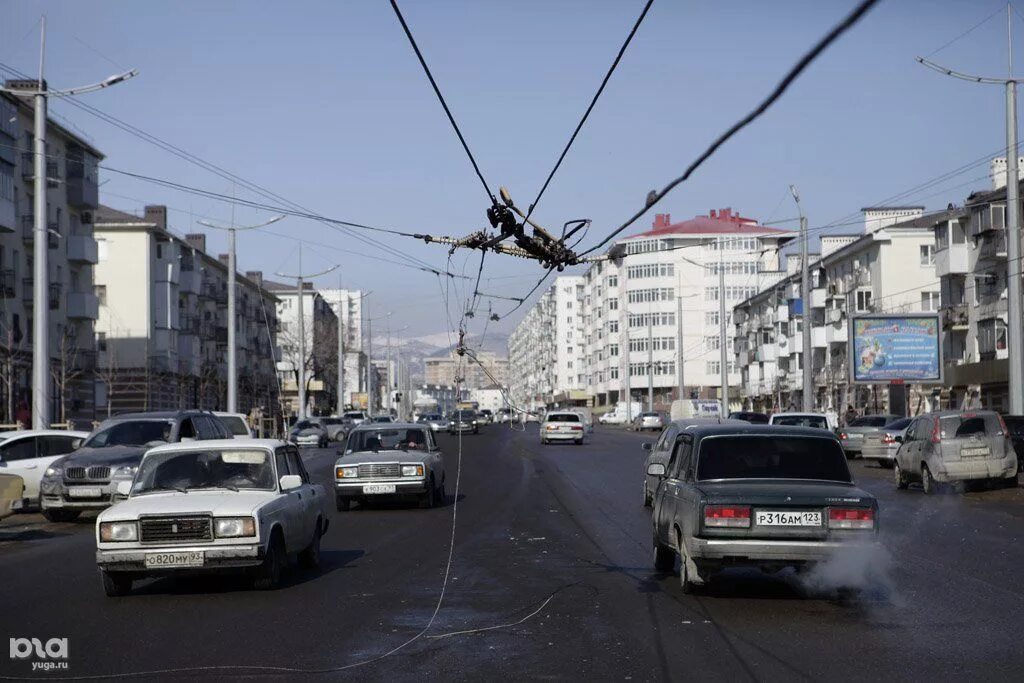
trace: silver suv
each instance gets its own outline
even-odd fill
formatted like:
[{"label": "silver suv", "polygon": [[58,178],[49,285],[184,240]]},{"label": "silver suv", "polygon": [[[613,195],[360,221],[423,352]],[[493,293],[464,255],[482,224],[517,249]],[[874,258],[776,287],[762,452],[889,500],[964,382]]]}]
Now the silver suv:
[{"label": "silver suv", "polygon": [[968,412],[945,411],[926,414],[915,418],[902,437],[897,437],[901,444],[895,458],[894,480],[898,488],[906,489],[911,482],[920,482],[926,494],[935,491],[937,484],[976,480],[988,480],[1016,485],[1017,469],[1017,458],[1004,423],[998,412],[981,410]]}]

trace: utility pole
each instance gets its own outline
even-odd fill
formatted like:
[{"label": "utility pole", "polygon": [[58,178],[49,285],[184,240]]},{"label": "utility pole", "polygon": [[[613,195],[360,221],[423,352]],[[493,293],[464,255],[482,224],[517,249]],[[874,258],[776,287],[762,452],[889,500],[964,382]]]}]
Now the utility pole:
[{"label": "utility pole", "polygon": [[945,75],[975,83],[1004,86],[1006,102],[1006,157],[1007,163],[1006,196],[1007,291],[1007,325],[1009,414],[1021,414],[1024,410],[1024,318],[1022,314],[1021,264],[1021,239],[1018,162],[1016,87],[1019,81],[1013,78],[1012,47],[1012,8],[1007,2],[1008,74],[1006,78],[981,77],[954,71],[918,56],[917,61],[923,65]]},{"label": "utility pole", "polygon": [[39,67],[38,79],[9,81],[0,88],[0,92],[34,99],[34,199],[33,254],[33,316],[32,415],[33,429],[48,429],[50,425],[50,355],[48,290],[50,282],[48,260],[48,226],[46,137],[47,125],[47,98],[51,93],[60,97],[68,97],[96,91],[119,83],[135,76],[138,72],[134,70],[110,77],[99,83],[58,91],[50,91],[44,77],[46,20],[45,15],[41,19]]},{"label": "utility pole", "polygon": [[367,339],[367,356],[366,379],[366,409],[368,417],[372,412],[372,320],[368,318],[367,323],[368,328]]},{"label": "utility pole", "polygon": [[813,358],[811,316],[811,290],[810,283],[808,233],[807,220],[803,213],[798,190],[795,185],[791,185],[790,189],[798,208],[800,219],[801,280],[802,322],[802,411],[811,412],[814,406],[813,399]]},{"label": "utility pole", "polygon": [[688,397],[684,395],[685,391],[684,380],[684,358],[685,354],[684,350],[683,319],[681,273],[677,273],[676,308],[677,337],[676,341],[677,349],[677,375],[678,399],[683,400]]},{"label": "utility pole", "polygon": [[345,409],[344,400],[344,328],[342,311],[347,309],[347,294],[346,294],[344,303],[341,299],[341,276],[339,273],[338,282],[338,290],[339,294],[338,307],[337,342],[337,407],[336,411],[339,416],[343,414]]},{"label": "utility pole", "polygon": [[649,305],[647,337],[648,355],[648,411],[654,412],[654,375],[653,352],[652,320],[653,316]]},{"label": "utility pole", "polygon": [[389,416],[392,409],[392,368],[390,322],[388,318],[387,327],[386,369],[387,395],[386,405]]},{"label": "utility pole", "polygon": [[729,414],[729,394],[727,316],[725,280],[725,247],[729,239],[723,237],[719,243],[719,324],[720,346],[720,374],[722,405],[721,406],[722,414]]},{"label": "utility pole", "polygon": [[[237,412],[237,354],[236,329],[237,321],[236,298],[236,232],[241,231],[259,229],[283,219],[285,215],[279,215],[267,221],[252,226],[235,226],[234,203],[232,202],[230,226],[222,226],[202,219],[198,223],[210,228],[227,231],[229,247],[228,256],[228,283],[227,290],[228,298],[227,343],[228,347],[227,370],[227,412]],[[231,196],[234,198],[234,188]]]},{"label": "utility pole", "polygon": [[[305,280],[323,276],[337,269],[339,265],[334,265],[326,270],[308,275],[300,273],[293,275],[289,275],[281,273],[275,273],[280,277],[296,279],[297,285],[298,321],[299,332],[298,371],[298,401],[297,420],[303,420],[306,416],[306,387],[305,368],[306,336],[304,322],[304,291]],[[300,242],[299,262],[301,272],[301,244]],[[315,322],[315,307],[313,313]]]}]

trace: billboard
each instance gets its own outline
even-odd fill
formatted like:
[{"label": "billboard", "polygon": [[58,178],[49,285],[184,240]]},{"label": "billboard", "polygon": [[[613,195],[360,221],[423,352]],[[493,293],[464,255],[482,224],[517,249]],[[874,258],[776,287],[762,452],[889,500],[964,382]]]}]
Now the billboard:
[{"label": "billboard", "polygon": [[939,318],[936,313],[901,315],[866,315],[852,318],[850,340],[851,378],[853,382],[874,383],[904,382],[909,383],[942,383],[942,371]]}]

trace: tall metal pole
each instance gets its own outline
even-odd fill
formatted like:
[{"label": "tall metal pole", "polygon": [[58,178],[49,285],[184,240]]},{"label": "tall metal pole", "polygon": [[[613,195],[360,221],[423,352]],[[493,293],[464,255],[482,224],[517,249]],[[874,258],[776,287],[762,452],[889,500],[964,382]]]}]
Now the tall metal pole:
[{"label": "tall metal pole", "polygon": [[1011,414],[1021,414],[1024,410],[1024,331],[1024,319],[1022,315],[1020,206],[1018,172],[1016,92],[1016,81],[1010,80],[1006,84],[1007,193],[1007,282],[1008,292],[1007,331],[1009,373],[1008,379]]},{"label": "tall metal pole", "polygon": [[338,367],[337,370],[337,413],[339,416],[345,411],[344,392],[344,328],[342,311],[347,308],[347,294],[344,302],[341,301],[341,277],[339,274],[338,283],[339,298],[338,307],[337,346]]},{"label": "tall metal pole", "polygon": [[721,394],[722,405],[721,406],[722,414],[728,414],[729,406],[728,344],[727,327],[727,314],[725,280],[725,268],[724,253],[727,239],[723,238],[719,245],[719,304],[720,370]]},{"label": "tall metal pole", "polygon": [[800,220],[801,280],[802,319],[801,323],[802,339],[802,411],[809,412],[813,410],[813,358],[811,316],[811,295],[809,261],[808,227],[806,218],[803,213],[798,190],[795,186],[791,184],[790,189],[798,208]]},{"label": "tall metal pole", "polygon": [[677,349],[677,369],[676,367],[678,394],[677,398],[681,400],[687,398],[685,395],[684,376],[684,358],[685,354],[683,344],[682,294],[681,275],[677,277],[676,303],[677,305],[676,309],[677,337],[676,341]]},{"label": "tall metal pole", "polygon": [[234,205],[232,203],[232,226],[229,230],[228,285],[228,311],[227,332],[228,354],[228,368],[227,411],[233,413],[237,412],[237,367],[236,344],[236,322],[237,318],[236,307],[236,232],[233,225]]},{"label": "tall metal pole", "polygon": [[34,429],[48,429],[50,425],[50,356],[48,292],[49,279],[48,258],[46,156],[47,100],[44,76],[45,50],[45,15],[41,20],[41,29],[38,89],[34,98],[34,238],[33,246],[34,270],[33,311],[33,361],[32,420]]},{"label": "tall metal pole", "polygon": [[649,305],[648,322],[648,333],[647,337],[648,355],[648,411],[654,412],[654,376],[652,322],[653,314],[650,310]]},{"label": "tall metal pole", "polygon": [[388,320],[387,329],[386,369],[387,395],[386,403],[388,414],[390,414],[392,410],[392,371],[391,362],[392,364],[391,347],[390,320]]}]

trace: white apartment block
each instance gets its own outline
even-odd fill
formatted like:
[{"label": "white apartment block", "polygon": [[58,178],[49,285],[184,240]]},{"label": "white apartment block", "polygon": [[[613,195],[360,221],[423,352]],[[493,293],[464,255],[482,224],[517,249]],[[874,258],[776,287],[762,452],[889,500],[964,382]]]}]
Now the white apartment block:
[{"label": "white apartment block", "polygon": [[[306,414],[320,414],[336,407],[337,348],[338,319],[326,299],[306,281],[300,294],[296,284],[287,284],[266,280],[265,285],[277,298],[277,315],[280,325],[277,341],[280,361],[279,374],[281,381],[282,403],[285,414],[298,414],[298,374],[300,366],[304,368],[306,384]],[[299,327],[299,309],[302,305],[303,325]],[[304,355],[300,357],[300,341],[304,351]]]},{"label": "white apartment block", "polygon": [[[811,292],[809,304],[815,393],[813,403],[817,409],[843,411],[848,404],[875,413],[887,412],[888,395],[884,387],[854,386],[848,380],[848,313],[902,313],[938,311],[940,290],[936,270],[934,224],[957,212],[923,215],[923,207],[881,207],[866,209],[863,234],[822,236],[822,251],[810,262]],[[787,260],[787,270],[777,282],[737,305],[734,310],[734,350],[740,370],[744,408],[760,410],[784,410],[802,405],[802,369],[805,357],[802,339],[805,309],[800,293],[800,258],[794,255]],[[931,386],[921,397],[930,401]]]},{"label": "white apartment block", "polygon": [[[720,357],[719,296],[725,296],[728,310],[779,278],[779,250],[793,235],[789,232],[763,226],[726,208],[674,224],[669,214],[656,214],[652,230],[619,241],[609,252],[610,259],[592,265],[583,278],[584,387],[596,406],[613,405],[629,396],[646,405],[652,392],[656,408],[666,409],[676,397],[695,395],[704,398],[720,398]],[[731,388],[739,384],[740,374],[734,366],[729,373]],[[719,267],[724,268],[725,292],[719,291]],[[679,387],[677,369],[683,363],[683,391]]]},{"label": "white apartment block", "polygon": [[532,409],[545,405],[557,407],[585,404],[590,400],[586,390],[586,368],[584,364],[584,319],[583,296],[585,279],[581,276],[559,276],[530,309],[509,338],[509,391],[517,407]]},{"label": "white apartment block", "polygon": [[[47,236],[49,269],[47,288],[51,373],[49,413],[52,421],[90,422],[96,418],[94,371],[96,361],[94,327],[98,313],[93,288],[93,270],[97,260],[97,245],[93,236],[92,216],[98,205],[97,164],[104,156],[84,139],[51,120],[47,122],[46,163]],[[0,94],[0,423],[12,423],[32,405],[31,387],[34,305],[34,146],[32,101]]]},{"label": "white apartment block", "polygon": [[495,386],[507,386],[511,363],[508,358],[500,357],[492,352],[479,350],[474,352],[477,362],[472,361],[466,356],[460,356],[454,351],[424,358],[424,382],[429,385],[456,386],[466,389],[485,388]]},{"label": "white apartment block", "polygon": [[343,350],[344,356],[343,379],[343,404],[348,405],[352,404],[354,395],[365,391],[367,358],[363,351],[364,308],[362,299],[367,295],[359,290],[337,289],[320,289],[319,293],[328,304],[339,320],[343,331]]},{"label": "white apartment block", "polygon": [[[192,408],[225,409],[227,389],[227,255],[215,258],[207,253],[204,234],[175,235],[168,229],[166,207],[146,206],[142,217],[103,206],[96,212],[94,228],[98,247],[94,296],[100,310],[96,327],[98,354],[96,377],[97,406],[106,415],[129,411]],[[237,409],[246,413],[259,406],[268,416],[279,411],[275,362],[275,339],[277,327],[277,298],[264,287],[260,271],[236,275],[236,351],[238,374]]]}]

